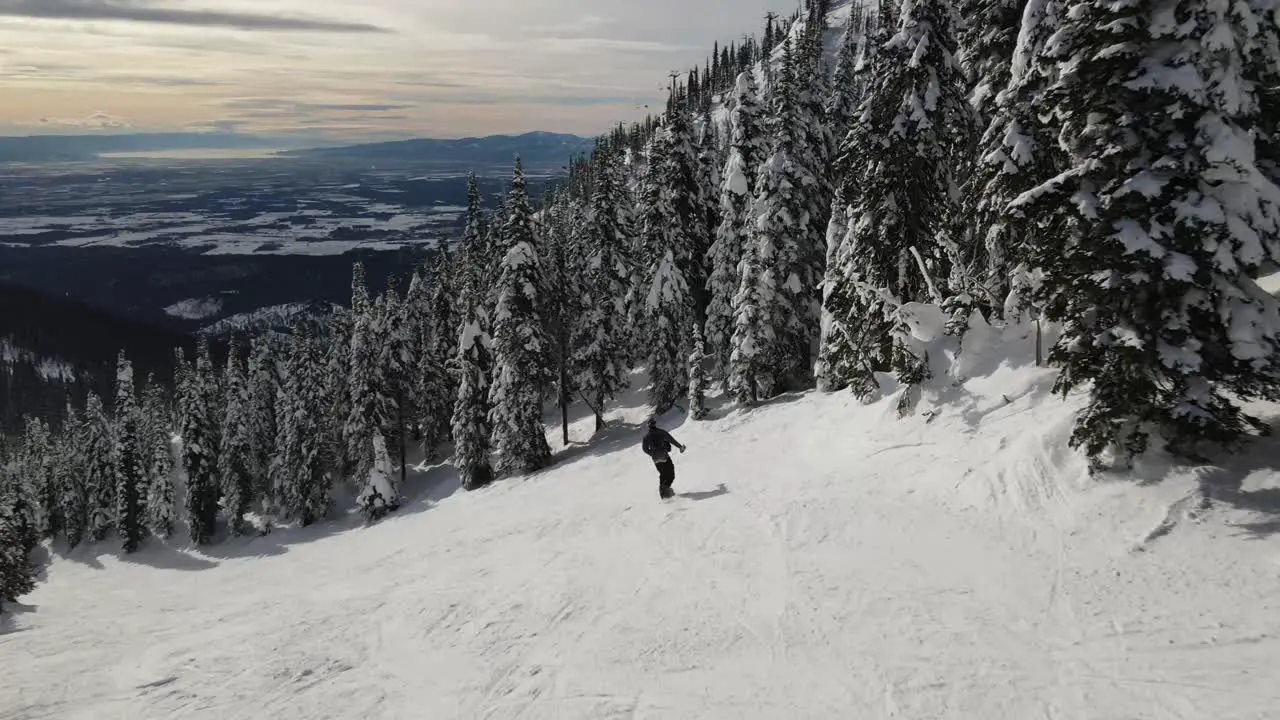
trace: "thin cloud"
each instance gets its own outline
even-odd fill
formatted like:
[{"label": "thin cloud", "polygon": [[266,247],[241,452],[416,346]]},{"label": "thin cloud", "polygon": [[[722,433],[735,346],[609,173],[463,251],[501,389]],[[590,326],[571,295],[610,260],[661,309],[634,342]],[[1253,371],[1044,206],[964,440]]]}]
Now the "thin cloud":
[{"label": "thin cloud", "polygon": [[198,26],[226,27],[244,30],[373,33],[389,32],[384,28],[363,23],[210,10],[191,10],[155,6],[148,0],[0,0],[0,16],[62,20],[108,20]]},{"label": "thin cloud", "polygon": [[309,112],[384,112],[411,109],[413,105],[399,104],[320,103],[272,98],[231,98],[218,103],[223,107],[234,109],[256,111],[262,114],[271,114]]}]

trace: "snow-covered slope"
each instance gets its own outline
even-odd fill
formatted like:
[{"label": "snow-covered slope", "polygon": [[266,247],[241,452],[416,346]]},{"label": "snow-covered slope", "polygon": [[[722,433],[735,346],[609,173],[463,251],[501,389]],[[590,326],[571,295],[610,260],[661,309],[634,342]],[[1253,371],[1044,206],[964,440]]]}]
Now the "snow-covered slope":
[{"label": "snow-covered slope", "polygon": [[[564,449],[553,469],[471,493],[459,492],[449,467],[422,468],[411,481],[408,506],[370,529],[340,522],[220,544],[205,552],[153,545],[132,558],[82,551],[53,561],[46,581],[0,627],[0,718],[361,718],[982,718],[1213,718],[1217,720],[1275,717],[1280,700],[1280,479],[1274,442],[1233,457],[1221,468],[1187,470],[1157,457],[1131,478],[1088,479],[1081,459],[1064,447],[1077,403],[1049,396],[1053,372],[983,354],[983,344],[1033,352],[1025,329],[976,342],[958,383],[937,382],[911,417],[898,419],[895,394],[866,407],[844,394],[789,396],[751,412],[717,410],[710,422],[666,422],[690,452],[677,456],[679,497],[667,505],[657,499],[655,471],[637,447],[644,408],[638,402],[610,414],[615,426],[593,442]],[[572,427],[584,440],[591,421],[584,416]],[[1202,483],[1214,493],[1206,508],[1197,499]]]}]

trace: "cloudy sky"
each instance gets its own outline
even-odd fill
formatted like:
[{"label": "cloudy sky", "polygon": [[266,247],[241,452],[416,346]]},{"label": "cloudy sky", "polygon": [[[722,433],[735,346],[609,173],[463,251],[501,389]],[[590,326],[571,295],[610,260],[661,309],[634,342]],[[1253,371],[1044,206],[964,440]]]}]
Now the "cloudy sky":
[{"label": "cloudy sky", "polygon": [[792,9],[789,0],[169,0],[0,0],[0,135],[95,131],[217,129],[262,133],[285,133],[359,140],[420,136],[451,137],[540,130],[595,134],[619,121],[643,117],[643,105],[660,101],[667,72],[700,63],[715,41],[727,42],[757,28],[766,9]]}]

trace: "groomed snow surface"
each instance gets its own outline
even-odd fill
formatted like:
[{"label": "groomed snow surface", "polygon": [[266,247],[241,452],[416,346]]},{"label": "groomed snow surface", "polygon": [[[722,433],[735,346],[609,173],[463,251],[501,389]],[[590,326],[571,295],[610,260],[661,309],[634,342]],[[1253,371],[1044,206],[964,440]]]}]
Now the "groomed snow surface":
[{"label": "groomed snow surface", "polygon": [[[0,718],[307,718],[629,718],[676,719],[893,718],[997,720],[1183,718],[1222,720],[1280,718],[1280,455],[1270,439],[1214,468],[1185,468],[1157,455],[1131,476],[1091,479],[1066,442],[1079,401],[1050,396],[1053,373],[1024,362],[970,356],[961,385],[937,382],[907,419],[897,418],[897,393],[865,406],[845,394],[787,396],[748,413],[719,407],[709,422],[686,422],[675,413],[663,422],[690,451],[676,455],[678,498],[660,503],[655,471],[637,447],[646,410],[634,394],[595,441],[565,449],[552,469],[466,494],[447,465],[420,469],[410,480],[408,506],[369,529],[345,520],[228,542],[200,551],[154,543],[132,558],[86,548],[53,560],[46,581],[0,624]],[[1022,330],[998,341],[1029,356],[1033,341]],[[593,422],[581,415],[573,426],[575,439],[585,440]]]}]

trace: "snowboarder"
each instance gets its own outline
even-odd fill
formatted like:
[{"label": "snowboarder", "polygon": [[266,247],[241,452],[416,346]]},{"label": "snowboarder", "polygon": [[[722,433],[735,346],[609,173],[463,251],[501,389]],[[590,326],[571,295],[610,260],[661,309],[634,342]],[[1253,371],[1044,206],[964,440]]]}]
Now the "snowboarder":
[{"label": "snowboarder", "polygon": [[669,454],[673,445],[683,453],[687,448],[674,439],[672,435],[657,426],[656,419],[651,418],[648,422],[648,430],[642,442],[642,450],[651,457],[658,471],[659,477],[659,493],[661,498],[666,499],[674,495],[672,488],[675,475],[674,464]]}]

